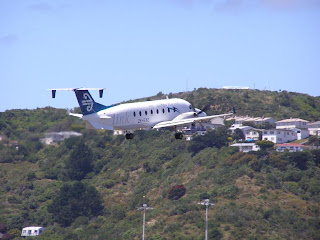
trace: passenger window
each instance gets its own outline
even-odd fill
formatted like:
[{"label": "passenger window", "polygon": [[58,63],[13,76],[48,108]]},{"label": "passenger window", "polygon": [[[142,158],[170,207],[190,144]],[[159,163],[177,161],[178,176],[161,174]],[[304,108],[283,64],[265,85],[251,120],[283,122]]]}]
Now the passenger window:
[{"label": "passenger window", "polygon": [[145,115],[147,115],[147,111],[145,111]]},{"label": "passenger window", "polygon": [[162,109],[162,112],[165,113],[165,109]]},{"label": "passenger window", "polygon": [[134,111],[133,113],[134,117],[136,117],[136,113]]},{"label": "passenger window", "polygon": [[168,108],[168,113],[170,113],[170,108]]},{"label": "passenger window", "polygon": [[151,114],[153,114],[153,110],[151,110]]},{"label": "passenger window", "polygon": [[139,113],[140,117],[142,115],[140,110]]},{"label": "passenger window", "polygon": [[159,114],[159,110],[158,109],[156,110],[157,114]]}]

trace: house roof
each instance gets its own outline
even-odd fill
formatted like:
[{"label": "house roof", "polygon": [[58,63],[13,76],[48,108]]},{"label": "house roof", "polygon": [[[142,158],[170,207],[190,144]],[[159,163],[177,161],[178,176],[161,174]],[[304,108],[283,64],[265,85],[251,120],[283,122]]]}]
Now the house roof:
[{"label": "house roof", "polygon": [[249,146],[253,146],[256,144],[254,143],[238,143],[230,145],[230,146],[234,147]]},{"label": "house roof", "polygon": [[309,123],[306,125],[311,126],[314,124],[320,124],[320,121],[315,122]]},{"label": "house roof", "polygon": [[44,227],[36,226],[29,226],[31,227],[26,227],[22,229],[25,230],[38,230]]},{"label": "house roof", "polygon": [[285,144],[286,143],[282,144],[276,144],[277,147],[307,147],[305,145],[293,143],[289,143]]},{"label": "house roof", "polygon": [[291,132],[295,132],[291,129],[264,129],[261,131],[265,132],[263,131],[276,131]]},{"label": "house roof", "polygon": [[275,122],[278,123],[283,123],[298,122],[309,122],[309,121],[297,118],[289,118],[291,119],[286,119]]}]

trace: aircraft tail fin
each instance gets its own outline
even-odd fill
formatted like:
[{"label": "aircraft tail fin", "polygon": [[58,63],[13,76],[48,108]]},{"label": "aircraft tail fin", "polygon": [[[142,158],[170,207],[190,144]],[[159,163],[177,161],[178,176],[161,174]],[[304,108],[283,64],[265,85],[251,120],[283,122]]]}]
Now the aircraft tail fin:
[{"label": "aircraft tail fin", "polygon": [[99,94],[100,98],[102,97],[104,89],[100,88],[73,88],[71,89],[47,89],[52,91],[52,98],[55,98],[56,92],[57,90],[61,90],[74,91],[76,95],[81,111],[83,115],[87,115],[98,112],[105,109],[112,107],[113,106],[106,106],[96,102],[95,101],[91,95],[89,91],[90,90],[99,90]]}]

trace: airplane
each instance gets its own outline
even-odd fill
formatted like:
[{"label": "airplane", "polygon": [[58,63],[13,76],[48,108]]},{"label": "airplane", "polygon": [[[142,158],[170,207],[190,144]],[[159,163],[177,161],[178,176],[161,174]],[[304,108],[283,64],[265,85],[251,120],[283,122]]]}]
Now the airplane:
[{"label": "airplane", "polygon": [[176,139],[183,139],[183,134],[178,128],[188,125],[216,118],[229,116],[235,114],[235,108],[233,108],[233,112],[224,114],[208,116],[205,112],[192,106],[192,104],[185,100],[177,98],[158,100],[140,102],[128,103],[106,106],[96,102],[91,95],[89,90],[98,90],[101,99],[105,88],[64,88],[60,89],[47,89],[52,91],[52,98],[55,98],[57,90],[70,91],[75,92],[82,114],[70,113],[68,114],[87,121],[96,129],[115,130],[121,130],[125,132],[126,139],[133,139],[133,131],[137,129],[149,129],[172,128],[176,131],[175,136]]}]

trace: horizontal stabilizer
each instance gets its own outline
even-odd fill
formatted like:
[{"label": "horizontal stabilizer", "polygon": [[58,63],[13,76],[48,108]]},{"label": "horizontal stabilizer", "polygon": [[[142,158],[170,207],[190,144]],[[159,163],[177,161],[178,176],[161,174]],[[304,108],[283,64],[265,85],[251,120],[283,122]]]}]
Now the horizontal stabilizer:
[{"label": "horizontal stabilizer", "polygon": [[69,114],[70,116],[79,117],[77,118],[81,118],[84,116],[82,114],[70,113]]},{"label": "horizontal stabilizer", "polygon": [[103,91],[106,89],[104,88],[57,88],[53,89],[48,89],[46,90],[52,91],[52,98],[55,98],[56,94],[56,91],[83,91],[88,90],[86,91],[93,90],[98,90],[99,92],[99,97],[102,98],[103,96]]}]

